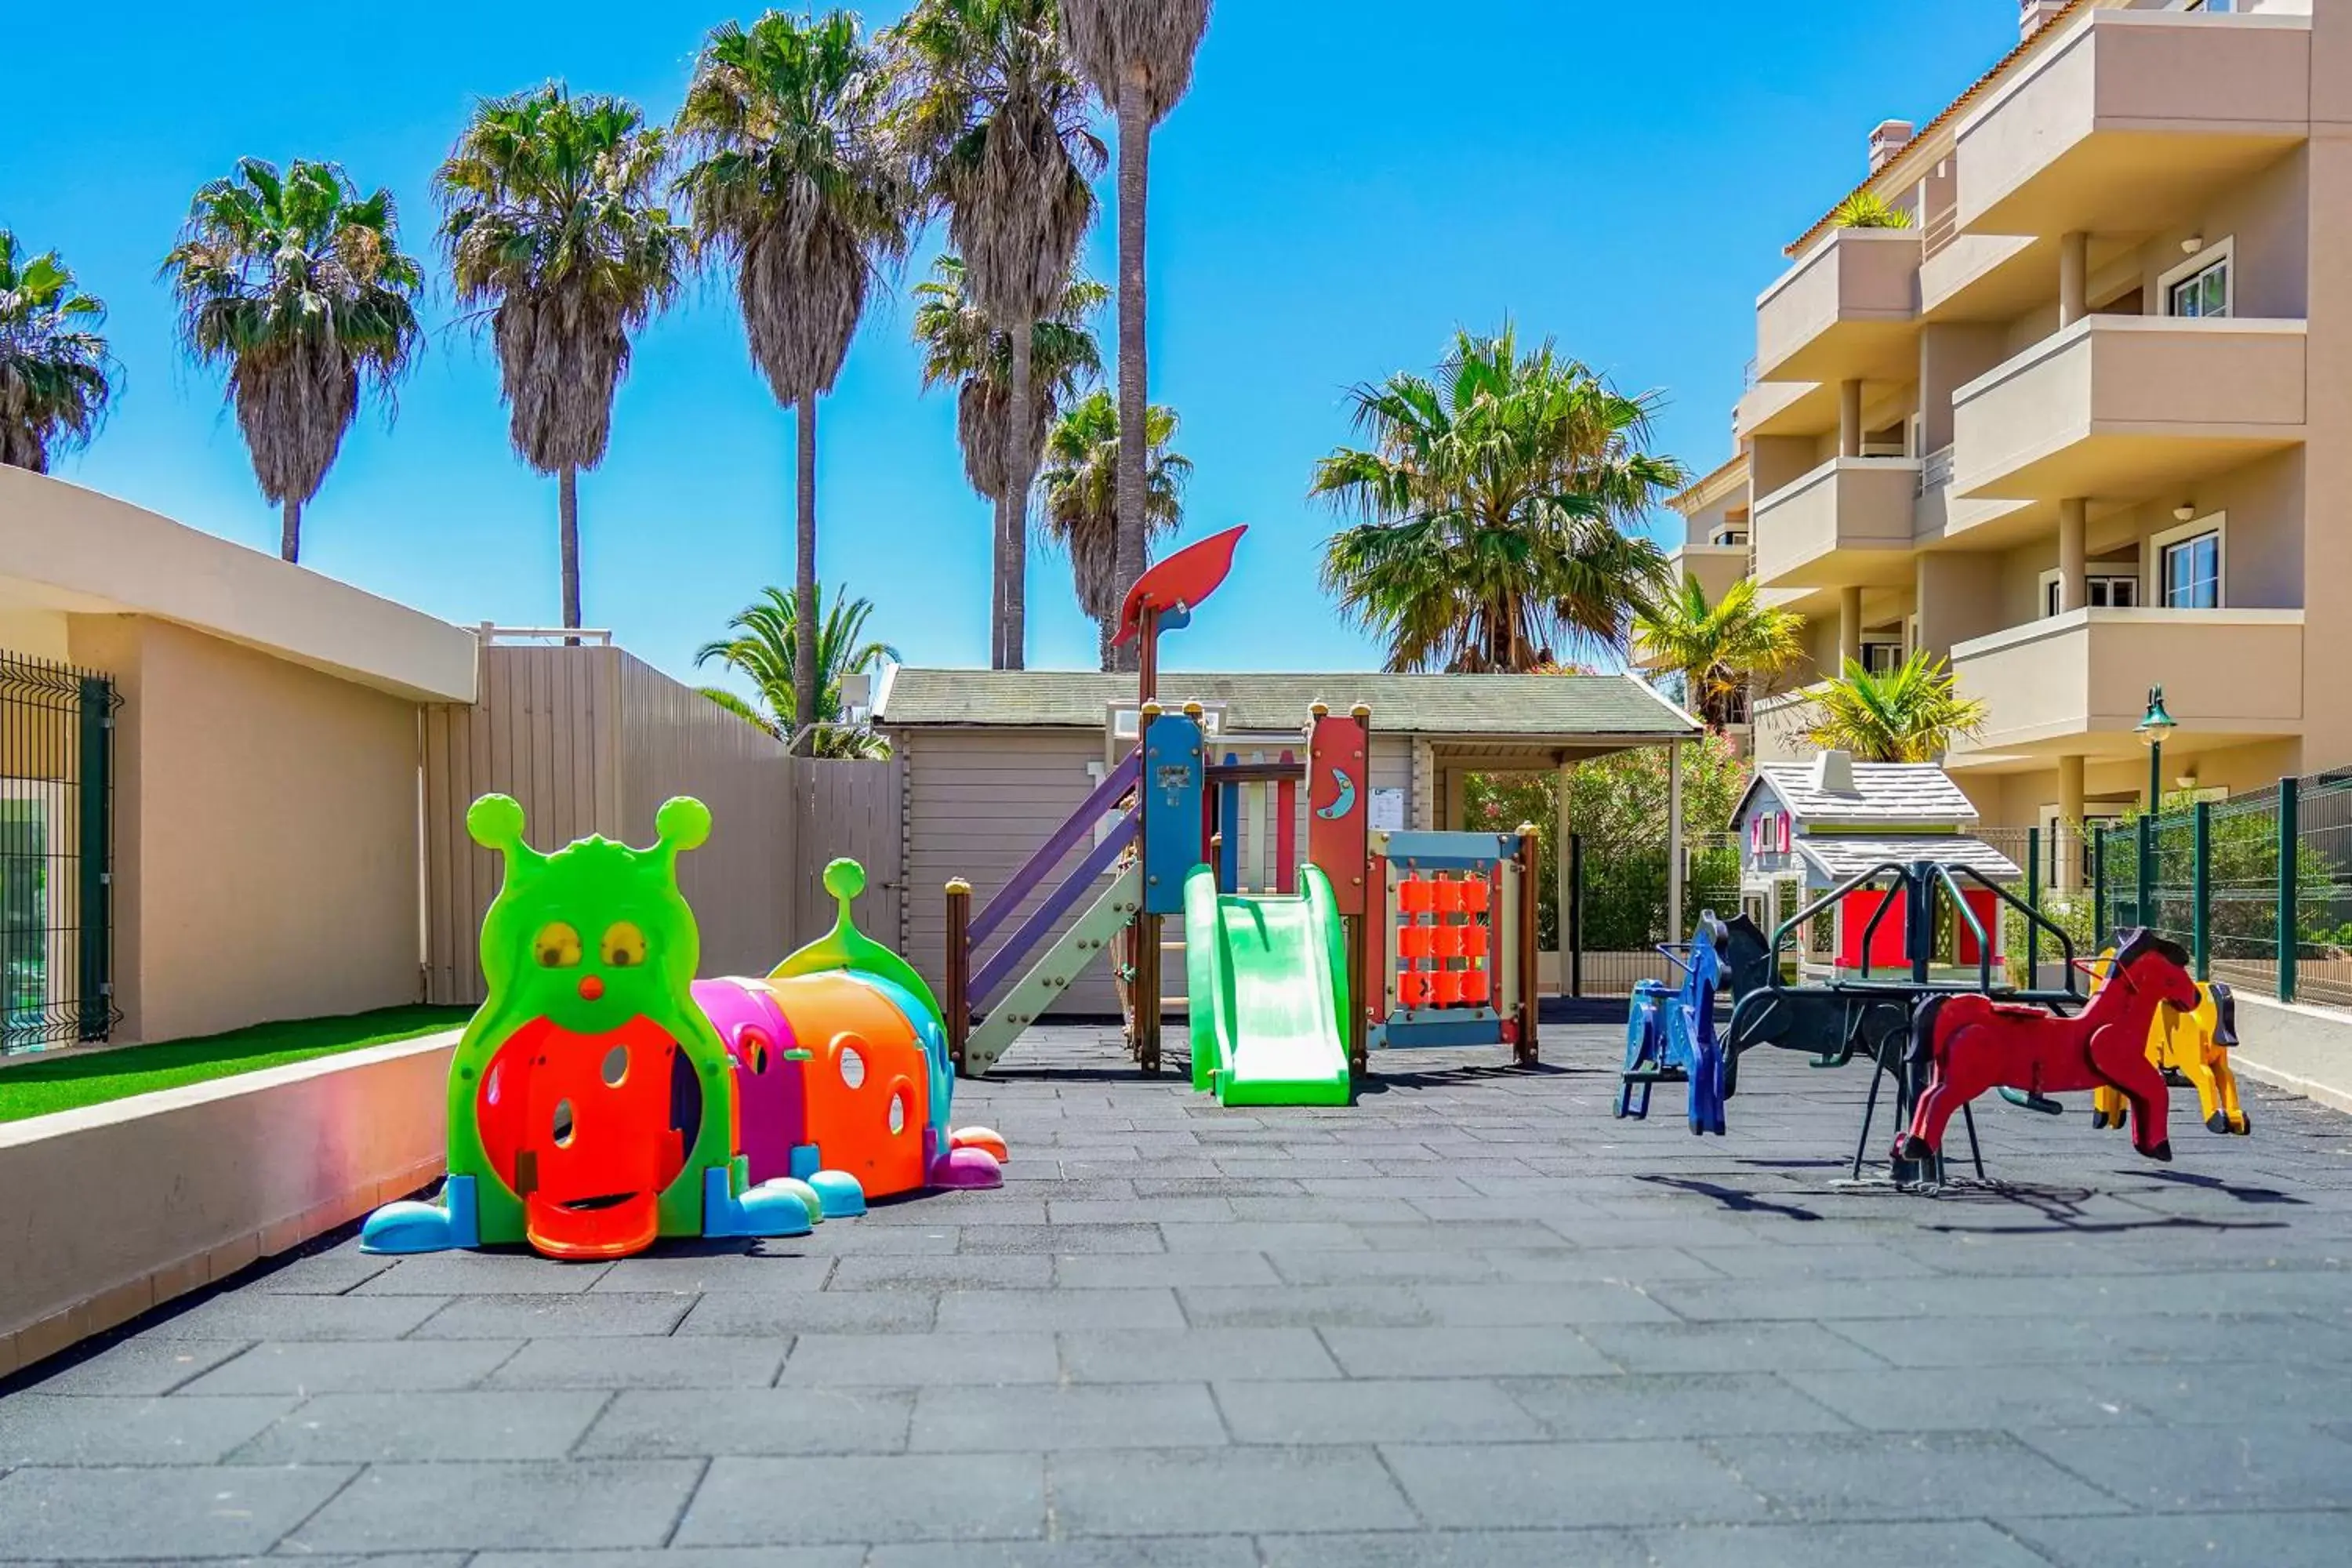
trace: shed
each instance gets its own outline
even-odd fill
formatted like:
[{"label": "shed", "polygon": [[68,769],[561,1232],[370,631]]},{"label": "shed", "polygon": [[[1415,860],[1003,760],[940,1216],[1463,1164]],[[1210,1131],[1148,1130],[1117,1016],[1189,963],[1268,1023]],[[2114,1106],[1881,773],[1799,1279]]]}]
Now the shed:
[{"label": "shed", "polygon": [[[1846,752],[1818,752],[1808,763],[1759,765],[1735,809],[1730,826],[1740,839],[1743,902],[1761,911],[1768,931],[1812,897],[1887,861],[1931,861],[1966,867],[1999,883],[2021,877],[2021,868],[1974,833],[1979,813],[1943,769],[1934,764],[1857,763]],[[1848,895],[1806,946],[1810,953],[1843,968],[1859,966],[1864,926],[1878,908],[1879,895],[1865,889]],[[1872,944],[1872,965],[1897,961],[1904,950],[1901,919],[1893,915],[1882,922]],[[1998,942],[1998,900],[1987,889],[1968,889],[1969,904]],[[1962,931],[1957,957],[1965,963],[1976,960],[1972,940]],[[1801,891],[1795,906],[1785,908],[1791,886]]]},{"label": "shed", "polygon": [[[877,689],[872,719],[906,765],[903,950],[927,976],[937,976],[945,938],[944,883],[954,876],[970,880],[979,908],[1087,796],[1102,775],[1134,742],[1139,705],[1132,674],[894,668]],[[1301,742],[1313,703],[1339,710],[1369,704],[1373,738],[1369,781],[1376,825],[1430,829],[1458,826],[1470,773],[1548,771],[1635,746],[1677,744],[1701,733],[1696,719],[1630,675],[1423,675],[1351,672],[1255,674],[1162,671],[1159,700],[1171,706],[1200,700],[1218,750],[1271,760]],[[1118,1005],[1108,977],[1097,971],[1064,994],[1062,1012],[1110,1016]]]}]

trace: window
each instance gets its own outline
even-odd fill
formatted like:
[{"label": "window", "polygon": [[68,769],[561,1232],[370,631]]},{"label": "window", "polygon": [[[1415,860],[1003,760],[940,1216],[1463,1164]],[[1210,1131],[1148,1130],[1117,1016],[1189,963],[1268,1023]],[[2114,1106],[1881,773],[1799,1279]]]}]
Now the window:
[{"label": "window", "polygon": [[2214,530],[2165,546],[2162,552],[2162,593],[2165,608],[2213,609],[2221,605],[2221,534]]},{"label": "window", "polygon": [[2226,318],[2234,315],[2233,243],[2229,237],[2201,248],[2194,257],[2163,275],[2158,285],[2164,315],[2183,319]]},{"label": "window", "polygon": [[[2139,600],[2139,583],[2136,574],[2093,571],[2085,574],[2086,605],[2097,608],[2126,608],[2137,606]],[[2059,614],[2060,574],[2055,569],[2041,574],[2044,617]]]},{"label": "window", "polygon": [[1902,667],[1906,659],[1905,644],[1899,639],[1864,637],[1862,647],[1862,663],[1869,673],[1878,676],[1890,675]]}]

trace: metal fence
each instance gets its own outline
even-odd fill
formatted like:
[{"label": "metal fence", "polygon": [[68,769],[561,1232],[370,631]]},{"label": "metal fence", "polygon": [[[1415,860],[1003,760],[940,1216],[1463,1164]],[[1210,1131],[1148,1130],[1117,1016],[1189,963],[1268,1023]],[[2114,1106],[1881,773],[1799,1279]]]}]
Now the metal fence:
[{"label": "metal fence", "polygon": [[1733,834],[1696,834],[1685,836],[1681,930],[1669,931],[1668,851],[1661,835],[1658,844],[1603,848],[1587,845],[1581,835],[1571,835],[1570,907],[1565,957],[1567,989],[1572,996],[1629,996],[1637,982],[1646,979],[1675,981],[1679,973],[1656,949],[1659,943],[1688,940],[1703,910],[1728,916],[1741,909],[1739,841]]},{"label": "metal fence", "polygon": [[2191,952],[2200,974],[2286,1000],[2352,1007],[2352,773],[2283,780],[2261,791],[2127,821],[2097,833],[2094,845],[2094,926],[2102,933],[2150,925]]},{"label": "metal fence", "polygon": [[121,1015],[114,1004],[110,972],[112,715],[121,700],[105,674],[0,652],[0,1055],[105,1039]]}]

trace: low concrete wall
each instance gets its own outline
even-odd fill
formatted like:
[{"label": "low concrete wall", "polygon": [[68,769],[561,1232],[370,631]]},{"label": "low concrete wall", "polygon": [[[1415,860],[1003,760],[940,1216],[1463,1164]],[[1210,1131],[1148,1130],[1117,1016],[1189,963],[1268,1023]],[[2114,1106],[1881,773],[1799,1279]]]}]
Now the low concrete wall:
[{"label": "low concrete wall", "polygon": [[445,1100],[449,1060],[459,1034],[451,1032],[0,1126],[0,1377],[354,1218],[427,1184],[442,1170],[446,1146]]},{"label": "low concrete wall", "polygon": [[2231,1053],[2233,1069],[2265,1083],[2301,1094],[2342,1111],[2352,1112],[2352,1014],[2280,1003],[2256,996],[2241,988],[2236,993],[2240,1044]]}]

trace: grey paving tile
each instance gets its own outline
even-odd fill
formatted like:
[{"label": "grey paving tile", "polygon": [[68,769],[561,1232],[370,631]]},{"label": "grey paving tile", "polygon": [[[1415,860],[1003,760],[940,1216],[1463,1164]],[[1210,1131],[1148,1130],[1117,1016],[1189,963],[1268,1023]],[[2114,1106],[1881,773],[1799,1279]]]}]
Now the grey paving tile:
[{"label": "grey paving tile", "polygon": [[208,1342],[140,1337],[121,1341],[71,1364],[60,1364],[32,1387],[43,1393],[83,1395],[156,1395],[169,1393],[244,1352],[251,1342],[238,1340]]},{"label": "grey paving tile", "polygon": [[932,1329],[937,1318],[938,1295],[919,1290],[828,1290],[788,1293],[772,1297],[730,1291],[701,1298],[675,1330],[677,1338],[746,1336],[770,1338],[803,1331],[921,1333]]},{"label": "grey paving tile", "polygon": [[1999,1523],[2061,1568],[2207,1568],[2219,1563],[2262,1563],[2266,1568],[2336,1568],[2346,1561],[2347,1539],[2352,1539],[2352,1513],[2266,1510],[2253,1512],[2096,1518],[2021,1518],[1998,1514]]},{"label": "grey paving tile", "polygon": [[1869,1351],[1814,1323],[1708,1324],[1597,1323],[1580,1329],[1585,1339],[1611,1362],[1629,1372],[1735,1372],[1759,1369],[1874,1369],[1886,1364]]},{"label": "grey paving tile", "polygon": [[1479,1285],[1425,1283],[1412,1285],[1406,1293],[1428,1309],[1435,1323],[1451,1327],[1529,1326],[1622,1322],[1675,1322],[1675,1315],[1643,1291],[1623,1284],[1572,1282],[1528,1283],[1499,1282]]},{"label": "grey paving tile", "polygon": [[2001,1430],[2031,1426],[2148,1426],[2154,1418],[2147,1412],[2100,1393],[2064,1368],[1996,1363],[1968,1368],[1914,1368],[1902,1371],[1845,1372],[1788,1370],[1781,1374],[1790,1384],[1867,1430],[1892,1432],[1935,1430]]},{"label": "grey paving tile", "polygon": [[1444,1334],[1400,1328],[1342,1328],[1324,1329],[1321,1334],[1335,1358],[1350,1377],[1490,1377],[1602,1373],[1613,1370],[1607,1361],[1571,1329],[1552,1327],[1497,1327]]},{"label": "grey paving tile", "polygon": [[1361,1251],[1273,1251],[1265,1256],[1287,1282],[1297,1285],[1378,1285],[1431,1281],[1466,1281],[1492,1279],[1497,1272],[1494,1264],[1473,1252],[1412,1252],[1373,1248]]},{"label": "grey paving tile", "polygon": [[452,1301],[417,1326],[414,1334],[420,1339],[530,1339],[657,1336],[669,1334],[694,1303],[692,1299],[665,1294],[583,1294],[464,1297]]},{"label": "grey paving tile", "polygon": [[1155,1254],[1166,1251],[1158,1226],[1149,1223],[1065,1223],[1059,1220],[1045,1226],[993,1226],[967,1227],[963,1239],[963,1250],[966,1255],[1043,1253],[1052,1255],[1098,1254]]},{"label": "grey paving tile", "polygon": [[1504,1388],[1555,1436],[1566,1439],[1692,1438],[1737,1435],[1797,1435],[1853,1430],[1852,1423],[1769,1373],[1687,1374],[1633,1374],[1506,1380]]},{"label": "grey paving tile", "polygon": [[1054,1284],[1060,1289],[1131,1289],[1155,1287],[1280,1286],[1281,1279],[1262,1254],[1236,1252],[1061,1257],[1055,1259]]},{"label": "grey paving tile", "polygon": [[1205,1383],[1191,1383],[924,1388],[918,1394],[908,1447],[915,1451],[1016,1451],[1222,1446],[1229,1440]]},{"label": "grey paving tile", "polygon": [[[2043,1568],[2043,1558],[1980,1520],[1948,1522],[1857,1523],[1706,1526],[1643,1531],[1639,1540],[1654,1568],[1883,1568],[1893,1563],[1957,1568]],[[2103,1568],[2121,1568],[2121,1559],[2107,1559]]]},{"label": "grey paving tile", "polygon": [[875,1254],[908,1255],[948,1255],[959,1251],[962,1227],[952,1224],[917,1226],[907,1225],[875,1226],[846,1223],[835,1223],[824,1226],[817,1235],[796,1243],[809,1254],[839,1257]]},{"label": "grey paving tile", "polygon": [[1298,1446],[1397,1442],[1496,1442],[1540,1438],[1547,1434],[1532,1416],[1493,1382],[1465,1378],[1423,1380],[1351,1377],[1344,1380],[1297,1382],[1225,1382],[1216,1385],[1217,1401],[1234,1436],[1239,1442]]},{"label": "grey paving tile", "polygon": [[[310,1399],[256,1434],[235,1456],[239,1463],[314,1464],[324,1462],[450,1461],[478,1459],[551,1459],[564,1457],[606,1403],[607,1394],[596,1390],[530,1392],[504,1389],[495,1391],[324,1394]],[[225,1402],[182,1400],[174,1404],[210,1405]]]},{"label": "grey paving tile", "polygon": [[1507,1279],[1533,1282],[1618,1283],[1640,1287],[1668,1280],[1721,1278],[1719,1273],[1695,1256],[1670,1247],[1570,1247],[1564,1243],[1551,1247],[1492,1250],[1489,1255],[1499,1274]]},{"label": "grey paving tile", "polygon": [[1065,1331],[1058,1336],[1065,1376],[1078,1383],[1179,1382],[1205,1379],[1232,1380],[1273,1379],[1290,1381],[1339,1377],[1341,1373],[1315,1331],[1302,1328],[1210,1328],[1177,1331]]},{"label": "grey paving tile", "polygon": [[[826,1253],[691,1250],[643,1255],[616,1261],[593,1287],[595,1292],[699,1293],[734,1291],[773,1293],[822,1289],[834,1266],[834,1258]],[[822,1245],[813,1240],[785,1244],[794,1247]]]},{"label": "grey paving tile", "polygon": [[347,1468],[193,1467],[189,1468],[17,1469],[0,1477],[0,1543],[28,1560],[147,1559],[161,1562],[259,1554],[342,1488],[354,1473]]},{"label": "grey paving tile", "polygon": [[947,1294],[940,1300],[939,1327],[943,1331],[994,1331],[1011,1329],[1051,1330],[1184,1328],[1187,1322],[1171,1289],[1142,1289],[1073,1290],[997,1290]]},{"label": "grey paving tile", "polygon": [[[2230,1511],[2254,1509],[2352,1509],[2352,1446],[2322,1430],[2284,1426],[2227,1427],[2182,1426],[2158,1435],[2126,1430],[2021,1430],[2016,1436],[2030,1447],[2140,1510],[2162,1511]],[[2012,1498],[2006,1510],[2021,1514],[2060,1513],[2063,1508],[2040,1507]]]},{"label": "grey paving tile", "polygon": [[297,1403],[291,1395],[271,1394],[211,1399],[167,1398],[105,1398],[36,1392],[0,1398],[0,1468],[19,1466],[215,1465]]},{"label": "grey paving tile", "polygon": [[[837,1259],[831,1285],[840,1290],[912,1289],[933,1290],[960,1290],[991,1289],[1042,1289],[1051,1285],[1053,1260],[1048,1254],[975,1255],[968,1251],[951,1256],[904,1255],[858,1255]],[[973,1245],[969,1228],[962,1238],[967,1250]]]},{"label": "grey paving tile", "polygon": [[1340,1220],[1315,1222],[1248,1221],[1164,1224],[1160,1228],[1171,1252],[1218,1251],[1268,1252],[1366,1248],[1367,1244],[1351,1226]]},{"label": "grey paving tile", "polygon": [[[1996,1499],[2002,1508],[2026,1513],[2095,1513],[2123,1511],[2115,1498],[2071,1474],[2006,1433],[1827,1434],[1796,1445],[1719,1440],[1713,1447],[1747,1482],[1767,1496],[1780,1517],[1811,1521],[1952,1519],[1979,1514]],[[2140,1430],[2114,1433],[2134,1447],[2142,1466],[2147,1463],[2151,1434]]]},{"label": "grey paving tile", "polygon": [[445,1304],[445,1297],[276,1295],[239,1289],[218,1294],[186,1310],[142,1325],[141,1337],[170,1340],[320,1341],[395,1340],[417,1327]]},{"label": "grey paving tile", "polygon": [[1056,1524],[1072,1537],[1171,1533],[1204,1527],[1244,1533],[1412,1528],[1418,1521],[1375,1454],[1370,1448],[1225,1448],[1078,1452],[1050,1456]]},{"label": "grey paving tile", "polygon": [[[899,1225],[929,1227],[945,1224],[969,1226],[1019,1224],[1042,1225],[1048,1221],[1041,1185],[1034,1183],[1023,1189],[929,1194],[915,1201],[877,1205],[856,1222],[860,1225],[878,1226]],[[1136,1169],[1131,1152],[1120,1173]],[[1065,1162],[1065,1170],[1073,1173],[1071,1162]]]},{"label": "grey paving tile", "polygon": [[692,1460],[569,1460],[373,1465],[286,1540],[288,1552],[367,1552],[394,1549],[483,1549],[533,1550],[641,1547],[662,1545],[693,1490],[702,1468]]},{"label": "grey paving tile", "polygon": [[1286,1327],[1428,1325],[1435,1321],[1429,1310],[1402,1291],[1340,1287],[1180,1287],[1178,1296],[1188,1321],[1195,1327]]},{"label": "grey paving tile", "polygon": [[1085,1222],[1157,1224],[1162,1222],[1228,1222],[1234,1218],[1230,1194],[1219,1191],[1215,1195],[1201,1194],[1143,1196],[1118,1199],[1051,1198],[1048,1202],[1048,1214],[1055,1226]]},{"label": "grey paving tile", "polygon": [[398,1258],[357,1287],[361,1295],[425,1295],[429,1296],[573,1294],[588,1290],[614,1266],[608,1262],[566,1262],[546,1258],[532,1253],[455,1250]]},{"label": "grey paving tile", "polygon": [[[958,1546],[954,1568],[1259,1568],[1260,1559],[1255,1544],[1244,1536],[1137,1537],[1066,1542],[971,1542]],[[939,1551],[929,1545],[878,1546],[866,1563],[866,1568],[939,1568]]]},{"label": "grey paving tile", "polygon": [[1381,1452],[1416,1509],[1433,1525],[1459,1529],[1554,1528],[1586,1525],[1647,1525],[1673,1521],[1721,1521],[1762,1516],[1764,1505],[1754,1491],[1696,1444],[1677,1441],[1564,1442],[1512,1445],[1384,1446]]},{"label": "grey paving tile", "polygon": [[338,1295],[360,1286],[393,1268],[395,1258],[360,1253],[355,1243],[347,1243],[329,1250],[296,1258],[257,1277],[250,1287],[260,1293]]},{"label": "grey paving tile", "polygon": [[1017,1331],[983,1333],[940,1333],[912,1336],[883,1334],[808,1334],[796,1340],[781,1378],[783,1385],[930,1387],[935,1385],[1052,1383],[1059,1377],[1059,1359],[1051,1333]]},{"label": "grey paving tile", "polygon": [[399,1392],[467,1388],[482,1381],[521,1349],[520,1341],[427,1342],[410,1340],[350,1343],[315,1342],[260,1343],[204,1373],[179,1391],[183,1396],[274,1394],[315,1394],[343,1391]]},{"label": "grey paving tile", "polygon": [[[2000,1363],[2085,1366],[2127,1363],[2301,1361],[2324,1334],[2315,1323],[2284,1317],[2263,1320],[2126,1316],[2102,1320],[1937,1318],[1844,1321],[1835,1324],[1833,1332],[1883,1360],[1901,1366],[1966,1367]],[[2299,1342],[2306,1353],[2288,1353]]]},{"label": "grey paving tile", "polygon": [[1650,1557],[1632,1535],[1617,1530],[1437,1531],[1265,1536],[1260,1542],[1266,1568],[1423,1568],[1433,1563],[1448,1568],[1649,1568]]},{"label": "grey paving tile", "polygon": [[526,1345],[490,1377],[485,1386],[499,1389],[763,1389],[773,1383],[789,1350],[789,1338],[648,1337],[645,1338],[580,1338],[535,1341]]},{"label": "grey paving tile", "polygon": [[621,1392],[603,1412],[576,1449],[582,1456],[631,1458],[875,1453],[898,1452],[905,1447],[915,1393],[906,1388],[633,1389]]},{"label": "grey paving tile", "polygon": [[[2302,1363],[2289,1370],[2250,1367],[2242,1372],[2205,1363],[2069,1366],[2063,1373],[2092,1390],[2103,1404],[2132,1407],[2170,1426],[2315,1425],[2343,1421],[2352,1410],[2352,1369]],[[2044,1419],[2016,1422],[2019,1426],[2091,1426],[2095,1421]]]},{"label": "grey paving tile", "polygon": [[1043,1459],[1034,1455],[962,1454],[785,1458],[722,1458],[713,1461],[674,1539],[680,1545],[822,1543],[876,1540],[954,1542],[1043,1536],[1046,1510]]},{"label": "grey paving tile", "polygon": [[[731,1547],[648,1549],[578,1552],[488,1552],[473,1555],[467,1568],[862,1568],[866,1562],[866,1550],[858,1546],[817,1547]],[[374,1568],[378,1560],[369,1559],[363,1568]]]}]

